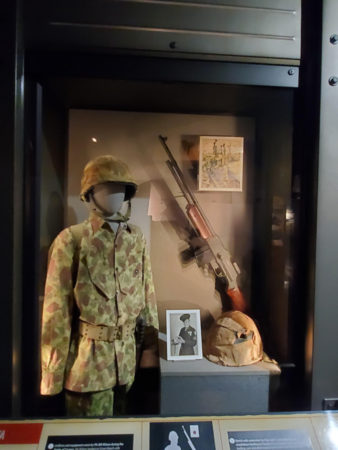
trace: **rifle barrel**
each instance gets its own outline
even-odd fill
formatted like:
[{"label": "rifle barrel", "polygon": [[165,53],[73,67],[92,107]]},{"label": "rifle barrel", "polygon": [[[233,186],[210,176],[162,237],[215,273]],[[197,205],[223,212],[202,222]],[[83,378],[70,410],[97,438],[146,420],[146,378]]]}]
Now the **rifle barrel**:
[{"label": "rifle barrel", "polygon": [[177,171],[177,166],[173,165],[171,161],[167,160],[169,161],[166,161],[167,165],[173,176],[176,182],[183,194],[187,201],[189,205],[195,205],[196,201],[183,179],[180,172]]},{"label": "rifle barrel", "polygon": [[187,201],[189,205],[194,205],[199,212],[199,214],[203,219],[205,224],[209,230],[209,235],[216,235],[209,221],[205,215],[197,200],[195,196],[185,181],[184,175],[183,174],[175,159],[166,143],[167,138],[159,134],[159,139],[167,154],[169,158],[167,164],[176,182],[181,190]]}]

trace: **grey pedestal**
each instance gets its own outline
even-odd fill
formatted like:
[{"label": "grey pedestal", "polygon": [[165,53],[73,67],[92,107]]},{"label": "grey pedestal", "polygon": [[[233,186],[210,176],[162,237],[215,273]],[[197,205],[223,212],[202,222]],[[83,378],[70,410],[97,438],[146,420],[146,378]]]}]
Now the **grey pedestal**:
[{"label": "grey pedestal", "polygon": [[191,361],[170,361],[160,358],[161,378],[161,414],[166,415],[221,415],[244,414],[260,414],[268,412],[269,398],[269,393],[272,381],[277,381],[280,370],[276,365],[262,362],[243,367],[224,367],[210,362],[206,359]]}]

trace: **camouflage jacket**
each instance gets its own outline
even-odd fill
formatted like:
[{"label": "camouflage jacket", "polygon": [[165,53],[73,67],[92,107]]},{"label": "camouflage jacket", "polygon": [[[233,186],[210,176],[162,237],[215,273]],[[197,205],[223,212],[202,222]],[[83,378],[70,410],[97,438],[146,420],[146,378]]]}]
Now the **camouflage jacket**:
[{"label": "camouflage jacket", "polygon": [[51,395],[59,393],[63,388],[78,392],[98,391],[112,387],[117,384],[125,385],[129,388],[133,382],[135,369],[135,342],[134,333],[125,339],[112,342],[93,340],[78,334],[78,319],[94,325],[119,326],[134,326],[138,315],[142,316],[148,326],[158,327],[158,317],[149,257],[144,236],[136,226],[122,223],[116,235],[102,218],[91,214],[88,220],[74,227],[80,227],[80,239],[75,239],[72,227],[66,228],[56,238],[51,248],[50,259],[46,280],[42,322],[41,349],[42,374],[41,387],[41,395]]}]

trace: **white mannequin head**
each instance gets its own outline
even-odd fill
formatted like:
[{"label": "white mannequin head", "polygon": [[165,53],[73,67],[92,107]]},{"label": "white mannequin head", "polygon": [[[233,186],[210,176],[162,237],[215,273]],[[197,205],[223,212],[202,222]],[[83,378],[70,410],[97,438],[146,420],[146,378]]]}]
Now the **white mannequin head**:
[{"label": "white mannequin head", "polygon": [[96,211],[103,215],[104,217],[108,219],[118,212],[121,212],[121,210],[124,205],[126,189],[124,183],[107,182],[98,184],[93,187],[89,195],[89,207],[91,211]]}]

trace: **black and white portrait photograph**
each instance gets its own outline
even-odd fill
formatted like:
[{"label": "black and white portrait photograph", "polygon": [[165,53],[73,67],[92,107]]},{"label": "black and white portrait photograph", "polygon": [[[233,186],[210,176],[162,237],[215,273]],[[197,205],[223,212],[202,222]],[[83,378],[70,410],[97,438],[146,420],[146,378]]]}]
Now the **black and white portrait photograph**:
[{"label": "black and white portrait photograph", "polygon": [[167,356],[168,360],[185,360],[202,359],[201,327],[200,316],[200,310],[166,310],[166,317],[167,339]]}]

